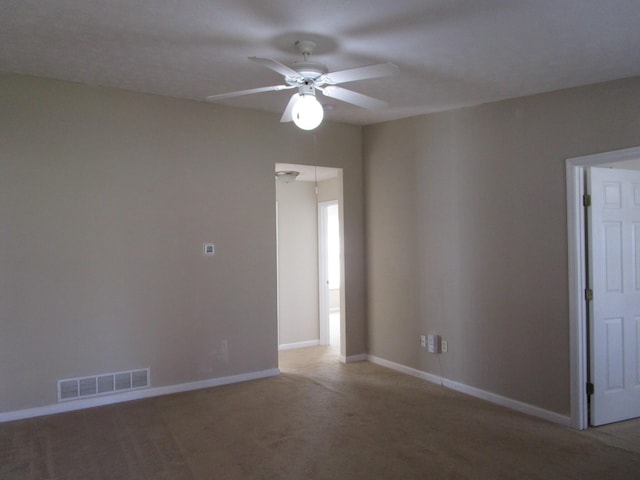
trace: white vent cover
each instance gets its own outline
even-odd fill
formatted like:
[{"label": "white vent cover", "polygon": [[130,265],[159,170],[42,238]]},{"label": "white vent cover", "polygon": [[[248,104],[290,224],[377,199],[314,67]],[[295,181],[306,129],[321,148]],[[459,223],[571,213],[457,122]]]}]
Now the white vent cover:
[{"label": "white vent cover", "polygon": [[58,380],[58,401],[64,401],[97,396],[115,393],[148,387],[150,386],[150,368],[129,371],[104,374],[93,376]]}]

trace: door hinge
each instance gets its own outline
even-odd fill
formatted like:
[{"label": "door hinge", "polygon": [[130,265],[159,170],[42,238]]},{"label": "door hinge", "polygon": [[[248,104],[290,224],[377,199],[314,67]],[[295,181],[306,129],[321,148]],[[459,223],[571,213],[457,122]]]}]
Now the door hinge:
[{"label": "door hinge", "polygon": [[593,395],[594,393],[594,384],[590,382],[589,381],[586,385],[586,393],[589,395]]},{"label": "door hinge", "polygon": [[584,194],[583,197],[583,205],[584,207],[588,207],[591,206],[591,198],[590,194]]},{"label": "door hinge", "polygon": [[585,300],[589,301],[593,300],[593,290],[589,288],[588,288],[586,289],[585,290]]}]

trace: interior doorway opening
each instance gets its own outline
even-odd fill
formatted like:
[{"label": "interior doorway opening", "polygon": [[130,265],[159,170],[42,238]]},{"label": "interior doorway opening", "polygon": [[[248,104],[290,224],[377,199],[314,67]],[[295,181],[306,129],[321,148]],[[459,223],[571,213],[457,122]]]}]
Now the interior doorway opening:
[{"label": "interior doorway opening", "polygon": [[278,350],[285,350],[324,345],[329,345],[339,353],[343,350],[345,337],[344,280],[344,249],[342,203],[343,196],[342,179],[342,169],[278,163],[275,172],[294,172],[290,175],[276,174],[276,183],[278,326]]}]

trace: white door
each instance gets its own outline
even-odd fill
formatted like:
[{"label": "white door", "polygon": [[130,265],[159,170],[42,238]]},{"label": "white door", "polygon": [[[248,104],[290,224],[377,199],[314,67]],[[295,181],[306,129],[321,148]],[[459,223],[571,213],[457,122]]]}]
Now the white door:
[{"label": "white door", "polygon": [[591,207],[587,209],[589,234],[589,283],[593,292],[593,299],[590,306],[590,381],[593,385],[593,393],[591,397],[591,425],[601,425],[640,416],[640,171],[591,167],[588,172],[588,187],[591,197]]}]

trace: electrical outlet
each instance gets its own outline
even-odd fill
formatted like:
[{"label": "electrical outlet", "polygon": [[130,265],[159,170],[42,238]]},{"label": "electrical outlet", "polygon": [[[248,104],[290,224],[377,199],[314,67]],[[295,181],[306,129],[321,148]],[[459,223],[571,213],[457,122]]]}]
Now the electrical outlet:
[{"label": "electrical outlet", "polygon": [[441,352],[444,353],[448,351],[448,341],[446,340],[441,340]]},{"label": "electrical outlet", "polygon": [[420,343],[421,347],[426,347],[427,343],[426,337],[425,335],[421,335],[420,338]]},{"label": "electrical outlet", "polygon": [[427,336],[427,349],[429,353],[437,353],[435,354],[441,353],[441,337],[438,335],[432,334]]}]

